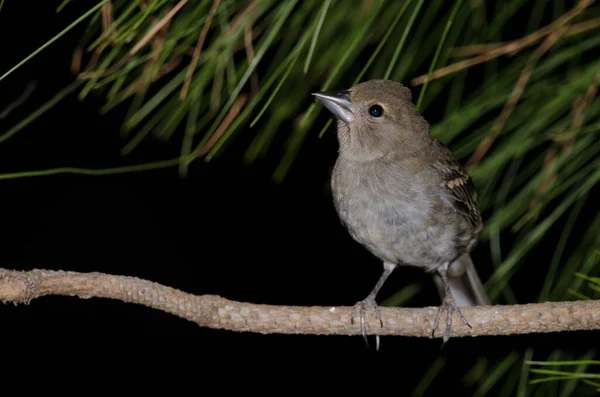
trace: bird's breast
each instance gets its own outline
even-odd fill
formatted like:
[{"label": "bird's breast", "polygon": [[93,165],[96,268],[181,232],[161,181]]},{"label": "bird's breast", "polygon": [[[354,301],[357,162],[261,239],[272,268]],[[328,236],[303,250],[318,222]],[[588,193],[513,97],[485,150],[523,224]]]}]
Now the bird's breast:
[{"label": "bird's breast", "polygon": [[450,239],[445,237],[449,230],[439,224],[433,215],[436,199],[428,187],[427,176],[416,173],[397,172],[392,168],[374,164],[354,164],[338,159],[332,177],[332,190],[336,209],[341,220],[355,240],[363,245],[382,260],[394,263],[401,263],[424,267],[436,267],[441,258],[437,248],[444,250],[452,250]]}]

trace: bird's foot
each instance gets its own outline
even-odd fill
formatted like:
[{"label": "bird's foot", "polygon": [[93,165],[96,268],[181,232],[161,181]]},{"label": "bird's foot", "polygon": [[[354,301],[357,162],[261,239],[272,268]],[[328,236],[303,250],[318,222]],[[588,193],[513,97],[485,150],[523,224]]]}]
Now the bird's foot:
[{"label": "bird's foot", "polygon": [[[367,337],[367,331],[366,316],[368,307],[370,307],[374,310],[377,317],[380,323],[381,327],[383,327],[383,323],[382,318],[379,307],[376,302],[375,297],[370,295],[363,300],[356,303],[353,308],[351,315],[351,323],[354,324],[355,323],[355,319],[358,315],[360,317],[360,321],[361,333],[368,348],[369,345]],[[379,350],[379,335],[376,335],[376,349]]]},{"label": "bird's foot", "polygon": [[470,328],[472,328],[471,326],[465,318],[462,313],[458,306],[457,306],[451,293],[447,293],[443,300],[439,308],[433,325],[432,332],[432,337],[434,337],[442,312],[446,311],[446,327],[444,332],[443,339],[442,348],[450,337],[452,326],[452,321],[453,313],[456,312],[459,318],[464,325]]}]

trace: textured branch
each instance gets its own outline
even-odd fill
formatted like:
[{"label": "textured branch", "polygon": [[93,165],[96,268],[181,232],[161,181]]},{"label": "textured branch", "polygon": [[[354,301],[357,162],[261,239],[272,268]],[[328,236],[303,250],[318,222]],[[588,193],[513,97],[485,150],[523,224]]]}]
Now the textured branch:
[{"label": "textured branch", "polygon": [[[166,286],[132,277],[116,276],[99,273],[82,273],[59,271],[35,270],[24,272],[0,269],[0,298],[3,302],[28,303],[33,299],[47,295],[66,295],[84,298],[97,297],[110,298],[144,305],[173,314],[206,327],[246,332],[296,334],[318,334],[355,335],[360,333],[359,325],[350,323],[351,307],[302,307],[263,305],[232,301],[213,295],[194,296]],[[454,322],[453,336],[502,335],[600,329],[600,301],[590,301],[560,302],[506,306],[492,306],[461,309],[473,328],[464,327],[459,320]],[[380,308],[385,327],[380,327],[376,318],[368,316],[369,330],[374,334],[428,337],[437,308]],[[440,322],[437,334],[441,334],[444,321]]]}]

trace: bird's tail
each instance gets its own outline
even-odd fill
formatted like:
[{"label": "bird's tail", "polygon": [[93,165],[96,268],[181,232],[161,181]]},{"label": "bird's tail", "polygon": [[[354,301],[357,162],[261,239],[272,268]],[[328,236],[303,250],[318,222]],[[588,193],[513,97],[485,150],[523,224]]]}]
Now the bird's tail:
[{"label": "bird's tail", "polygon": [[[482,306],[491,304],[478,275],[469,254],[464,254],[455,260],[461,262],[451,264],[450,267],[455,268],[461,268],[466,269],[462,275],[453,277],[450,273],[448,278],[450,286],[456,305],[460,307]],[[434,280],[441,297],[445,295],[443,284],[440,275],[434,275]]]}]

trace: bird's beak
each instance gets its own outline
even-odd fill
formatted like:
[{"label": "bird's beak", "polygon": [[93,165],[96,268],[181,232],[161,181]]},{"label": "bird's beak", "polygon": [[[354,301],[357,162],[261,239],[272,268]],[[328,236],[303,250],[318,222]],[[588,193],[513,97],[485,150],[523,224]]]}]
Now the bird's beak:
[{"label": "bird's beak", "polygon": [[333,91],[335,92],[330,92],[312,93],[328,110],[332,112],[334,116],[348,124],[353,121],[355,117],[354,112],[354,106],[350,98],[350,91]]}]

